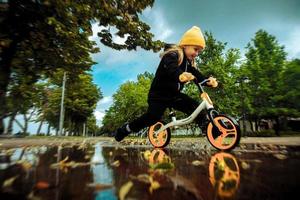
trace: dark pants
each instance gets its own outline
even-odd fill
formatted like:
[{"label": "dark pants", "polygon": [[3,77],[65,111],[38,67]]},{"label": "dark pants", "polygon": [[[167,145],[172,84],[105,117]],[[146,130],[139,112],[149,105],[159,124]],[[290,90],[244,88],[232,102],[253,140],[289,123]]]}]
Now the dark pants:
[{"label": "dark pants", "polygon": [[[174,99],[170,100],[154,100],[148,99],[148,108],[147,112],[140,117],[134,120],[130,123],[129,124],[130,129],[134,132],[137,132],[144,128],[148,127],[152,125],[161,120],[162,117],[164,113],[167,108],[173,108],[189,115],[197,108],[199,104],[197,101],[182,93],[179,93],[178,96],[174,97]],[[200,125],[204,119],[203,118],[205,117],[203,112],[201,112],[197,117],[195,121]]]}]

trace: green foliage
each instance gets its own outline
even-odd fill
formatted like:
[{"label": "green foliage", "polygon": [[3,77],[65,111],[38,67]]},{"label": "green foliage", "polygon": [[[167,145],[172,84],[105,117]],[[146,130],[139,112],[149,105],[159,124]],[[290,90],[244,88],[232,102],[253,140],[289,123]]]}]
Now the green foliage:
[{"label": "green foliage", "polygon": [[[239,116],[239,112],[238,108],[239,104],[239,98],[240,98],[237,85],[237,77],[238,67],[240,56],[239,50],[235,49],[231,49],[225,50],[227,44],[216,40],[211,33],[205,32],[206,44],[207,44],[205,50],[201,53],[197,62],[198,70],[207,76],[213,76],[218,79],[219,85],[217,88],[206,88],[214,103],[216,108],[221,112],[229,114],[235,116]],[[198,90],[194,90],[194,93],[199,93],[195,92]]]},{"label": "green foliage", "polygon": [[113,96],[113,105],[107,111],[105,116],[103,120],[103,125],[102,132],[111,132],[123,124],[124,122],[132,120],[146,112],[147,106],[147,100],[148,92],[150,88],[151,82],[154,76],[147,72],[146,73],[138,75],[137,82],[129,81],[121,85],[117,92]]},{"label": "green foliage", "polygon": [[275,37],[260,29],[255,35],[255,37],[247,46],[246,58],[247,58],[246,62],[242,66],[241,73],[242,77],[246,77],[247,81],[244,85],[246,94],[246,98],[249,103],[247,110],[248,113],[251,118],[272,118],[285,113],[288,114],[288,112],[278,100],[280,99],[280,95],[284,95],[282,92],[282,84],[283,78],[282,74],[284,70],[286,53],[284,51],[284,47],[279,45]]},{"label": "green foliage", "polygon": [[[221,42],[216,40],[211,33],[205,33],[207,47],[200,55],[196,63],[198,68],[203,74],[207,76],[211,75],[217,78],[219,85],[217,88],[206,88],[214,103],[216,108],[221,112],[240,118],[246,115],[246,119],[257,122],[261,119],[274,119],[278,120],[283,117],[300,117],[300,106],[299,102],[300,94],[300,61],[297,59],[290,61],[286,61],[286,54],[283,46],[279,45],[275,37],[260,29],[251,41],[247,46],[246,59],[241,62],[240,52],[236,49],[226,49],[226,43]],[[146,96],[152,77],[147,80],[147,84],[143,85],[143,79],[140,77],[137,82],[127,82],[120,87],[118,91],[114,96],[114,104],[107,112],[104,118],[104,122],[103,131],[110,132],[114,130],[126,121],[130,121],[146,111]],[[189,84],[185,88],[184,92],[195,99],[199,99],[199,93],[197,89],[193,84]],[[179,113],[179,118],[183,117],[182,113]]]},{"label": "green foliage", "polygon": [[[104,44],[115,49],[123,49],[134,50],[139,46],[148,50],[158,51],[164,45],[159,41],[153,41],[153,34],[149,32],[151,27],[139,20],[139,14],[148,6],[153,6],[154,0],[145,0],[137,1],[133,0],[119,1],[104,1],[106,0],[94,1],[90,0],[84,1],[65,1],[59,0],[31,1],[27,0],[21,1],[9,0],[5,6],[1,10],[1,24],[0,41],[1,47],[0,52],[1,56],[0,65],[0,120],[11,114],[11,111],[7,105],[7,94],[16,94],[9,89],[19,90],[32,87],[35,82],[42,79],[56,79],[55,74],[58,68],[71,73],[83,74],[89,70],[94,63],[90,56],[93,53],[99,52],[95,42],[88,39],[92,34],[92,24],[97,22],[103,28],[98,34],[100,41]],[[115,27],[117,31],[116,35],[126,38],[125,44],[120,45],[113,42],[112,37],[111,27]],[[81,105],[85,106],[85,102],[74,101],[74,104]],[[12,97],[17,98],[22,101],[25,95]],[[27,80],[17,84],[13,82],[20,82],[25,76]]]},{"label": "green foliage", "polygon": [[[95,128],[91,121],[87,120],[91,120],[93,116],[93,112],[96,107],[97,102],[103,97],[101,91],[96,85],[92,83],[92,76],[89,74],[80,74],[76,76],[75,74],[67,74],[66,89],[64,105],[65,109],[65,122],[64,127],[70,131],[79,133],[82,125],[88,121],[88,124],[94,130]],[[54,127],[58,129],[58,122],[60,111],[61,89],[60,85],[53,85],[49,90],[48,101],[47,106],[44,110],[43,114],[48,122]],[[63,72],[59,70],[56,74],[56,79],[51,82],[57,82],[57,77],[61,77],[60,83],[62,82]]]}]

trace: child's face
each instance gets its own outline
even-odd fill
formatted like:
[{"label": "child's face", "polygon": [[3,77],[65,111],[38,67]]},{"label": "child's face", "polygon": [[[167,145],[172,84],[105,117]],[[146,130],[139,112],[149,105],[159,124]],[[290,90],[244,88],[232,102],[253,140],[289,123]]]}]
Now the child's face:
[{"label": "child's face", "polygon": [[189,45],[190,46],[185,46],[183,47],[185,54],[189,60],[193,60],[202,50],[203,49],[199,46]]}]

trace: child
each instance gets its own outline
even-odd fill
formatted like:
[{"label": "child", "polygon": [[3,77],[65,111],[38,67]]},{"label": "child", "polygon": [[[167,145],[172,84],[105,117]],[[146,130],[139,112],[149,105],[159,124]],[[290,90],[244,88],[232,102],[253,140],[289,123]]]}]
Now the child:
[{"label": "child", "polygon": [[[178,45],[173,46],[167,50],[162,54],[162,58],[155,75],[148,96],[148,109],[145,114],[129,123],[124,124],[124,125],[116,130],[115,137],[116,141],[122,141],[130,132],[137,132],[144,128],[152,125],[159,121],[163,115],[165,110],[170,107],[190,115],[197,107],[199,105],[197,101],[180,92],[183,89],[184,83],[188,82],[196,78],[197,81],[200,82],[206,79],[195,67],[195,58],[205,47],[205,41],[202,33],[199,27],[194,26],[186,32],[182,37]],[[215,78],[209,76],[207,84],[208,85],[216,88],[218,84]],[[201,120],[200,115],[195,119],[199,123]]]}]

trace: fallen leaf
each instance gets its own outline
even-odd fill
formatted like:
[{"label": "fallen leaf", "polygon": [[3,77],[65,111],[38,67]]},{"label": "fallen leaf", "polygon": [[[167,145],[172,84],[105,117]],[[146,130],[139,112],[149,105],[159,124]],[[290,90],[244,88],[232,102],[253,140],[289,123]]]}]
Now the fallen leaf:
[{"label": "fallen leaf", "polygon": [[86,185],[89,187],[94,188],[95,191],[100,191],[112,188],[114,186],[110,184],[93,183],[90,183]]},{"label": "fallen leaf", "polygon": [[192,165],[197,166],[205,165],[205,162],[204,161],[194,160],[192,163]]},{"label": "fallen leaf", "polygon": [[149,160],[150,154],[151,156],[151,151],[149,150],[144,151],[146,152],[142,152],[143,156],[143,157],[145,160]]},{"label": "fallen leaf", "polygon": [[272,155],[278,159],[283,160],[287,159],[287,156],[283,154],[274,154]]},{"label": "fallen leaf", "polygon": [[154,190],[155,190],[159,188],[160,186],[159,182],[153,180],[153,179],[151,176],[149,177],[150,183],[151,184],[149,188],[149,191],[152,195],[153,191]]},{"label": "fallen leaf", "polygon": [[41,200],[41,198],[34,195],[34,191],[32,191],[27,195],[27,199],[30,200]]},{"label": "fallen leaf", "polygon": [[169,170],[174,168],[175,167],[173,163],[169,162],[170,163],[163,162],[165,163],[151,164],[150,165],[151,169],[157,170],[155,169]]},{"label": "fallen leaf", "polygon": [[246,163],[248,162],[243,161],[241,164],[241,167],[246,170],[250,168],[250,164]]},{"label": "fallen leaf", "polygon": [[17,175],[15,176],[5,180],[2,186],[2,188],[11,187],[14,181],[17,179],[19,175]]},{"label": "fallen leaf", "polygon": [[49,188],[50,184],[48,182],[42,181],[40,181],[34,186],[38,189],[45,189]]},{"label": "fallen leaf", "polygon": [[25,160],[20,160],[16,162],[16,163],[21,165],[24,170],[27,171],[32,168],[32,164]]},{"label": "fallen leaf", "polygon": [[114,167],[119,167],[120,166],[120,162],[121,161],[117,160],[115,161],[110,165]]},{"label": "fallen leaf", "polygon": [[123,185],[122,186],[120,189],[119,194],[119,199],[121,200],[125,200],[125,198],[128,193],[132,187],[133,185],[132,181],[129,181]]}]

